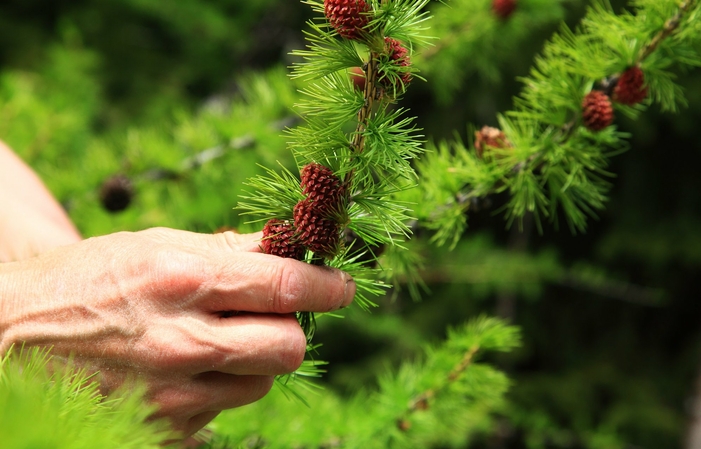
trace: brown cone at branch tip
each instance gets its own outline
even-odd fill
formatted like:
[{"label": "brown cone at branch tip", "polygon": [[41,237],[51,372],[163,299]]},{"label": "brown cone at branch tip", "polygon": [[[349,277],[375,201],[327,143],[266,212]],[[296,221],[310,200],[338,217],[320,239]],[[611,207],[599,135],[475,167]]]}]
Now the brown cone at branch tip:
[{"label": "brown cone at branch tip", "polygon": [[609,126],[613,123],[614,115],[614,111],[609,97],[603,91],[593,90],[584,97],[582,105],[582,116],[585,127],[590,130],[595,131],[600,131]]},{"label": "brown cone at branch tip", "polygon": [[101,186],[99,194],[100,201],[105,210],[111,213],[115,213],[123,211],[130,205],[135,193],[133,185],[130,179],[126,176],[122,174],[118,174],[107,179]]},{"label": "brown cone at branch tip", "polygon": [[492,5],[492,10],[497,17],[502,20],[506,20],[512,15],[516,8],[516,0],[493,0]]},{"label": "brown cone at branch tip", "polygon": [[261,244],[264,253],[286,258],[292,258],[298,260],[304,259],[305,249],[304,245],[300,243],[296,237],[296,232],[294,226],[289,222],[281,220],[273,219],[267,222],[263,229],[263,237]]},{"label": "brown cone at branch tip", "polygon": [[486,151],[490,148],[510,148],[513,146],[506,137],[504,132],[497,128],[487,126],[483,126],[480,130],[475,132],[475,141],[474,143],[476,154],[479,158],[483,157]]},{"label": "brown cone at branch tip", "polygon": [[360,30],[367,26],[369,22],[370,5],[364,0],[324,0],[324,8],[325,14],[331,26],[343,37],[349,39],[359,39],[361,35]]},{"label": "brown cone at branch tip", "polygon": [[643,101],[648,96],[648,88],[645,84],[644,72],[638,66],[633,66],[624,71],[620,76],[614,88],[612,97],[614,101],[626,105],[634,105]]}]

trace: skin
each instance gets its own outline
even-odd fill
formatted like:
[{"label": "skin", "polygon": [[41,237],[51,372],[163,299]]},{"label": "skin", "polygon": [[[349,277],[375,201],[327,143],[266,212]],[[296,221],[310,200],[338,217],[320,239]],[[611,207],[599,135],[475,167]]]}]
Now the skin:
[{"label": "skin", "polygon": [[[225,409],[241,406],[262,398],[270,389],[275,375],[292,372],[299,367],[305,355],[306,339],[294,316],[295,310],[326,312],[350,305],[355,293],[355,284],[345,272],[259,253],[260,234],[241,235],[232,232],[210,235],[160,228],[131,233],[123,232],[82,240],[50,195],[35,177],[16,182],[39,182],[42,188],[35,190],[42,200],[17,202],[0,212],[8,224],[9,218],[31,210],[33,218],[44,220],[35,227],[0,226],[4,254],[23,255],[12,262],[0,264],[0,350],[3,354],[13,345],[50,347],[54,355],[61,357],[73,356],[76,362],[99,372],[102,391],[108,393],[128,379],[138,378],[147,385],[147,398],[159,407],[156,416],[169,419],[182,438],[193,434]],[[38,237],[35,230],[53,228],[55,232],[42,234],[56,239]],[[32,245],[19,245],[16,240],[33,237]]]},{"label": "skin", "polygon": [[0,262],[5,262],[24,259],[56,247],[81,241],[81,236],[64,211],[35,173],[14,154],[4,143],[0,140],[0,206]]}]

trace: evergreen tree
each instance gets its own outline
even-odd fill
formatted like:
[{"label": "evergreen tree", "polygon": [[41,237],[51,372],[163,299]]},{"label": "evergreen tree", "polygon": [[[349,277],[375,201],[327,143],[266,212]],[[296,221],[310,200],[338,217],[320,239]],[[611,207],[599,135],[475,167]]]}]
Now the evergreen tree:
[{"label": "evergreen tree", "polygon": [[[691,138],[701,101],[690,77],[688,94],[681,90],[685,71],[699,65],[699,4],[692,0],[638,0],[627,10],[596,0],[578,27],[563,27],[546,44],[512,105],[502,99],[498,118],[485,103],[465,136],[450,138],[435,131],[452,128],[463,134],[466,106],[509,84],[510,73],[531,61],[527,49],[563,17],[573,23],[575,2],[518,0],[508,12],[502,2],[393,0],[327,3],[364,5],[356,16],[328,13],[321,0],[284,8],[291,21],[315,13],[307,28],[307,49],[294,51],[291,81],[281,68],[238,77],[233,89],[222,84],[225,66],[199,63],[225,53],[242,61],[260,52],[261,37],[283,19],[269,16],[256,35],[246,23],[283,3],[162,6],[148,1],[88,2],[81,12],[56,6],[48,28],[25,20],[29,11],[10,2],[0,7],[0,34],[26,32],[22,46],[1,46],[0,135],[39,171],[86,235],[163,225],[208,232],[222,228],[259,229],[271,219],[272,236],[281,235],[281,224],[295,225],[295,208],[306,200],[331,197],[332,246],[305,241],[301,258],[350,270],[361,283],[360,305],[374,313],[351,309],[343,320],[320,315],[310,361],[297,375],[320,376],[323,359],[331,361],[324,391],[298,379],[282,378],[272,395],[255,405],[223,414],[212,425],[211,447],[668,447],[680,441],[686,421],[681,404],[699,367],[693,344],[698,335],[691,300],[699,291],[685,282],[698,272],[698,186],[688,168],[694,164]],[[137,392],[102,399],[82,371],[47,370],[45,353],[14,351],[0,366],[0,397],[5,411],[22,410],[1,420],[0,443],[22,448],[49,439],[55,447],[154,447],[170,437],[162,426],[142,423],[150,411]],[[142,40],[177,46],[187,62],[184,66],[137,51],[129,56],[149,64],[126,63],[88,24],[105,9],[120,12],[119,27],[158,23]],[[517,347],[519,331],[487,317],[463,322],[495,304],[523,328],[523,349],[511,355],[489,355]],[[308,187],[315,172],[341,194]],[[653,123],[657,109],[675,111],[689,103],[690,110]],[[209,31],[201,46],[188,33],[200,26]],[[653,184],[669,170],[679,186]],[[500,232],[494,212],[506,214],[509,233]],[[665,145],[645,146],[656,127]],[[546,238],[522,237],[532,223]],[[644,183],[628,161],[650,170]],[[151,62],[162,69],[156,79],[147,75]],[[241,216],[230,208],[236,203],[253,214]],[[633,260],[628,273],[613,262]],[[39,426],[18,416],[43,416]],[[380,296],[391,285],[408,289]],[[668,211],[684,211],[683,219],[675,220]],[[598,303],[591,294],[618,300]],[[525,299],[514,314],[513,298]],[[512,384],[494,365],[516,378]],[[25,55],[45,55],[40,64]],[[422,290],[419,274],[432,292]],[[408,105],[419,118],[409,120]],[[174,93],[188,85],[187,95]]]}]

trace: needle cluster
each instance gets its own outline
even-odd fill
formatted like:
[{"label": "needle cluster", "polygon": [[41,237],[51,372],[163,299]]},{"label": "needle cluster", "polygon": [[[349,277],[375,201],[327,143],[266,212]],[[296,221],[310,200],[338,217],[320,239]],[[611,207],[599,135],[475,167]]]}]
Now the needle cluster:
[{"label": "needle cluster", "polygon": [[696,50],[701,43],[700,24],[695,19],[701,12],[699,3],[689,0],[638,0],[632,10],[617,14],[606,1],[597,1],[575,31],[565,27],[547,43],[527,78],[523,79],[524,89],[515,100],[515,109],[497,117],[506,146],[496,141],[490,142],[477,131],[474,143],[441,143],[420,162],[419,167],[424,195],[419,213],[436,232],[435,241],[456,243],[466,226],[466,214],[478,200],[503,192],[507,192],[509,198],[503,208],[509,224],[532,213],[540,230],[544,218],[556,225],[563,217],[572,232],[583,232],[588,222],[606,203],[612,174],[607,170],[611,157],[626,150],[626,135],[615,128],[614,112],[634,118],[653,103],[659,103],[663,110],[673,110],[686,103],[681,88],[673,82],[675,69],[701,65],[701,57]]},{"label": "needle cluster", "polygon": [[[300,170],[299,174],[284,170],[281,175],[269,169],[268,175],[251,179],[248,184],[251,189],[238,206],[244,212],[270,224],[269,229],[287,222],[290,230],[267,234],[263,249],[278,248],[275,243],[279,239],[305,248],[304,254],[284,252],[312,263],[321,263],[342,268],[355,276],[359,287],[356,301],[363,309],[373,305],[368,295],[379,293],[384,285],[376,279],[375,256],[379,248],[401,245],[410,235],[408,206],[394,199],[395,194],[413,186],[417,179],[411,160],[422,152],[423,141],[407,112],[396,105],[412,79],[418,77],[410,59],[416,46],[427,42],[423,34],[428,14],[424,9],[430,0],[337,0],[315,1],[305,1],[319,15],[308,23],[307,49],[292,52],[299,60],[292,66],[292,77],[300,82],[303,99],[297,106],[304,120],[303,125],[288,130],[289,146]],[[354,79],[360,70],[363,80],[361,87]]]}]

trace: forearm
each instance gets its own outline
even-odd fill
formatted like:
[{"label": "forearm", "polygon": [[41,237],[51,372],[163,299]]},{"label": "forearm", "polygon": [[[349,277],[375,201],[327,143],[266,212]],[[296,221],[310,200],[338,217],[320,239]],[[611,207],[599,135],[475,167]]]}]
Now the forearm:
[{"label": "forearm", "polygon": [[0,141],[0,211],[0,262],[25,259],[55,247],[73,243],[81,240],[79,233],[64,211],[35,173],[8,148],[4,143]]}]

